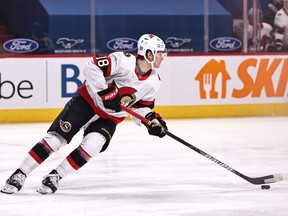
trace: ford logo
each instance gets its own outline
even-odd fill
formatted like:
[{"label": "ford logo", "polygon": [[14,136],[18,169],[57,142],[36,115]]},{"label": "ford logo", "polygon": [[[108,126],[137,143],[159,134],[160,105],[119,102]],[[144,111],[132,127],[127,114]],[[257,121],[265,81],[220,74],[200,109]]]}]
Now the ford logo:
[{"label": "ford logo", "polygon": [[130,38],[116,38],[109,41],[108,40],[107,47],[110,49],[114,51],[132,51],[137,49],[137,40]]},{"label": "ford logo", "polygon": [[26,53],[31,52],[37,49],[39,46],[37,42],[33,40],[21,38],[16,38],[18,39],[12,39],[8,41],[7,41],[3,44],[3,48],[8,51],[10,52],[17,53]]},{"label": "ford logo", "polygon": [[220,38],[216,38],[211,41],[210,42],[210,47],[215,50],[222,51],[231,51],[239,49],[242,45],[242,42],[239,40],[235,38],[229,37],[218,37]]}]

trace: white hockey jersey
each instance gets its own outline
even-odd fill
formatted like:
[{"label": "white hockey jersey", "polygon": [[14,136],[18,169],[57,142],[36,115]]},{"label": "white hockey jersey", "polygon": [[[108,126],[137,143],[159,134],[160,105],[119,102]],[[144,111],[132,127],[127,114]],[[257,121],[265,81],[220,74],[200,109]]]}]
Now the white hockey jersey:
[{"label": "white hockey jersey", "polygon": [[286,12],[285,12],[283,8],[277,12],[277,13],[274,20],[275,31],[274,35],[275,39],[275,42],[278,38],[278,40],[282,41],[283,45],[286,46],[288,45],[288,16]]},{"label": "white hockey jersey", "polygon": [[[100,97],[97,93],[102,90],[106,89],[111,82],[118,88],[118,92],[121,97],[121,103],[128,104],[134,111],[143,116],[150,112],[154,105],[156,94],[160,88],[161,80],[156,70],[149,70],[146,74],[142,75],[136,70],[136,57],[132,54],[121,52],[114,52],[107,56],[99,57],[94,56],[88,61],[84,71],[84,76],[86,81],[78,90],[79,94],[88,102],[98,116],[102,118],[110,119],[116,123],[120,123],[127,115],[126,111],[115,112],[114,110],[106,109]],[[136,120],[136,124],[140,122]]]},{"label": "white hockey jersey", "polygon": [[[267,23],[263,22],[262,22],[260,26],[260,41],[261,51],[265,50],[266,46],[269,45],[270,41],[272,40],[272,31],[273,29],[271,25]],[[253,27],[250,23],[248,26],[247,33],[247,35],[249,43],[249,49],[251,45],[252,47],[253,45]]]}]

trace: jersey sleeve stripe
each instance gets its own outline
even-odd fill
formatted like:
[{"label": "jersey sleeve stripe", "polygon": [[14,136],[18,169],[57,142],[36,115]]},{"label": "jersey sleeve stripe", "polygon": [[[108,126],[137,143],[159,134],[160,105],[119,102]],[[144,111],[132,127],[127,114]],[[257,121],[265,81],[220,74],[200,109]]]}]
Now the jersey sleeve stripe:
[{"label": "jersey sleeve stripe", "polygon": [[111,60],[110,56],[97,57],[95,54],[93,57],[93,63],[100,68],[103,73],[104,77],[108,77],[111,76]]},{"label": "jersey sleeve stripe", "polygon": [[141,100],[137,102],[133,105],[133,108],[142,108],[147,107],[151,109],[153,109],[155,104],[155,100],[151,101],[147,101]]}]

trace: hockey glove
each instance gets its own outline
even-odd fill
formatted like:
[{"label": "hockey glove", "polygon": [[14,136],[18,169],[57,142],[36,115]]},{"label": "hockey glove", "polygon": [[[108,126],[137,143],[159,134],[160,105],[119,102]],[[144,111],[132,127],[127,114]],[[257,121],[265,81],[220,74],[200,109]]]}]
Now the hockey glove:
[{"label": "hockey glove", "polygon": [[118,90],[115,85],[110,84],[107,89],[101,90],[103,91],[98,92],[98,94],[101,98],[103,102],[104,107],[108,109],[114,110],[116,112],[120,112],[121,110],[120,101],[120,97],[118,94]]},{"label": "hockey glove", "polygon": [[151,135],[157,136],[161,138],[165,136],[166,135],[165,130],[168,130],[166,123],[159,114],[154,112],[150,112],[144,117],[149,120],[152,124],[150,125],[145,124],[148,130],[148,133]]}]

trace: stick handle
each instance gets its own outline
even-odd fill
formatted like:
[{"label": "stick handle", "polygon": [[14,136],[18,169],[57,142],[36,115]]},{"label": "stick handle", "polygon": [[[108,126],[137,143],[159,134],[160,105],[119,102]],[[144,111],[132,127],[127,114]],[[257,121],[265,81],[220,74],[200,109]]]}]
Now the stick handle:
[{"label": "stick handle", "polygon": [[140,115],[132,110],[121,104],[120,103],[121,108],[128,113],[133,116],[139,119],[143,122],[148,125],[150,125],[153,123],[144,117]]}]

